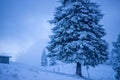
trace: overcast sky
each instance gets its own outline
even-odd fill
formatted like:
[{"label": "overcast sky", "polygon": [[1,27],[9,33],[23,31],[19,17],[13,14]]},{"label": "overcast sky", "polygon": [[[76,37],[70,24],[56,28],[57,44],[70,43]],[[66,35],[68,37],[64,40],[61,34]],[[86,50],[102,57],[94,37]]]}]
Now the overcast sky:
[{"label": "overcast sky", "polygon": [[[12,60],[16,60],[17,57],[18,59],[18,55],[20,56],[26,53],[26,54],[30,51],[31,47],[35,46],[35,44],[40,45],[41,49],[39,50],[42,50],[45,46],[47,42],[49,39],[48,35],[51,33],[49,29],[53,27],[46,21],[53,18],[53,15],[55,11],[55,8],[59,5],[58,0],[0,0],[0,52],[4,53],[8,53],[9,55],[13,56]],[[120,32],[120,10],[120,0],[92,0],[92,1],[97,3],[102,6],[100,8],[104,14],[104,16],[101,22],[106,30],[107,36],[106,34],[105,38],[110,44],[110,48],[111,46],[111,42],[115,41],[117,37],[117,36]]]}]

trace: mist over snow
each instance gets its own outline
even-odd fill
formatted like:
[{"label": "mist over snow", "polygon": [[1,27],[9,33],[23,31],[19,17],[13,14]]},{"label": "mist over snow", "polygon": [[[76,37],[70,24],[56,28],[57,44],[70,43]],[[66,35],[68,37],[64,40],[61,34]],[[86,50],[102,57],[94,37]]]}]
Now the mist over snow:
[{"label": "mist over snow", "polygon": [[37,65],[38,66],[39,65],[40,66],[41,59],[41,55],[43,51],[46,47],[47,43],[48,42],[43,39],[41,39],[41,40],[32,45],[30,45],[32,46],[28,48],[27,51],[19,53],[23,55],[18,55],[17,58],[18,56],[17,61],[20,62],[25,63],[29,65]]},{"label": "mist over snow", "polygon": [[[120,11],[120,0],[89,0],[74,0],[0,0],[0,80],[119,80],[120,78],[120,43],[119,45],[120,39],[120,15],[119,17]],[[48,23],[51,19],[52,24]]]},{"label": "mist over snow", "polygon": [[[0,0],[0,22],[0,54],[5,53],[11,56],[12,56],[12,61],[16,61],[16,60],[24,62],[23,61],[23,60],[27,62],[25,63],[29,63],[30,59],[32,61],[31,57],[32,58],[34,59],[35,57],[39,58],[43,49],[46,45],[49,40],[49,36],[51,32],[51,30],[50,30],[53,26],[54,25],[50,25],[47,21],[52,19],[55,11],[55,8],[59,5],[58,0],[49,0],[51,1],[45,0],[22,0],[18,1],[12,0]],[[111,49],[111,42],[115,41],[119,32],[120,32],[120,26],[119,28],[120,22],[119,24],[120,19],[119,15],[120,11],[120,1],[118,0],[93,0],[91,1],[98,3],[100,6],[101,4],[100,8],[104,14],[104,16],[102,20],[101,19],[101,24],[103,24],[107,34],[105,37],[105,39],[109,42],[110,46],[109,48]],[[32,62],[36,62],[36,63],[38,62],[34,61]]]}]

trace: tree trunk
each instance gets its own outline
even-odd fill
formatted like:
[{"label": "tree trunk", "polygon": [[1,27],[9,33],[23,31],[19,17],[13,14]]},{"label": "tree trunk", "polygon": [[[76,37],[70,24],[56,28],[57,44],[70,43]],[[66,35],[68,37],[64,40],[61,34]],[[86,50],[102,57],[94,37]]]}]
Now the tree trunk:
[{"label": "tree trunk", "polygon": [[76,74],[80,76],[81,78],[82,76],[81,64],[79,63],[77,63],[76,70]]}]

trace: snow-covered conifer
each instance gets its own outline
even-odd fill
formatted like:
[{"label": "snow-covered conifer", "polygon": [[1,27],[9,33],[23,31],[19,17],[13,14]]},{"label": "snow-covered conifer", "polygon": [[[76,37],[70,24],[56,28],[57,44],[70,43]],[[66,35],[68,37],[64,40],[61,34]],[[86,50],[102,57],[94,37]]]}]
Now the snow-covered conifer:
[{"label": "snow-covered conifer", "polygon": [[44,49],[41,56],[41,66],[47,66],[47,57],[45,49]]},{"label": "snow-covered conifer", "polygon": [[113,65],[113,60],[114,56],[113,58],[114,54],[114,51],[112,49],[110,53],[109,51],[109,57],[108,55],[109,58],[107,62],[106,63],[106,64],[111,65]]},{"label": "snow-covered conifer", "polygon": [[100,19],[103,17],[103,14],[101,14],[101,10],[99,9],[99,5],[90,1],[91,0],[60,0],[61,4],[62,5],[56,8],[56,12],[54,15],[54,19],[49,22],[53,24],[56,26],[52,29],[53,35],[50,36],[51,40],[48,45],[47,48],[49,52],[48,55],[50,57],[55,57],[56,59],[66,63],[76,63],[77,65],[76,70],[76,74],[79,74],[77,75],[82,76],[81,69],[81,65],[88,66],[95,66],[106,61],[108,57],[107,46],[107,42],[101,37],[104,37],[106,33],[102,25],[99,24]]},{"label": "snow-covered conifer", "polygon": [[115,78],[117,79],[115,80],[120,80],[120,35],[119,33],[118,38],[116,42],[113,42],[113,46],[115,48],[111,51],[113,51],[113,68],[116,73]]}]

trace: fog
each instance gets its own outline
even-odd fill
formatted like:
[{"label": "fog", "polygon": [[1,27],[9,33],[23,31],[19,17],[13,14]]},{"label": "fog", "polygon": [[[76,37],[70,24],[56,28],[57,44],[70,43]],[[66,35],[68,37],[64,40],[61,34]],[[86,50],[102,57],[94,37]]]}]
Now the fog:
[{"label": "fog", "polygon": [[[53,26],[48,23],[47,21],[53,18],[53,15],[55,11],[55,8],[59,5],[58,0],[18,0],[0,0],[0,54],[5,53],[13,57],[10,59],[13,61],[17,61],[32,64],[38,64],[40,61],[40,56],[47,43],[49,40],[49,35],[51,34],[51,30],[50,30]],[[104,16],[102,20],[101,19],[101,24],[103,24],[107,34],[105,37],[105,39],[109,42],[110,48],[109,46],[110,51],[112,47],[111,42],[116,41],[117,37],[117,36],[120,32],[120,26],[119,28],[120,23],[120,19],[119,15],[120,11],[120,1],[118,0],[93,0],[91,1],[98,3],[100,6],[101,4],[100,8],[104,14]]]}]

